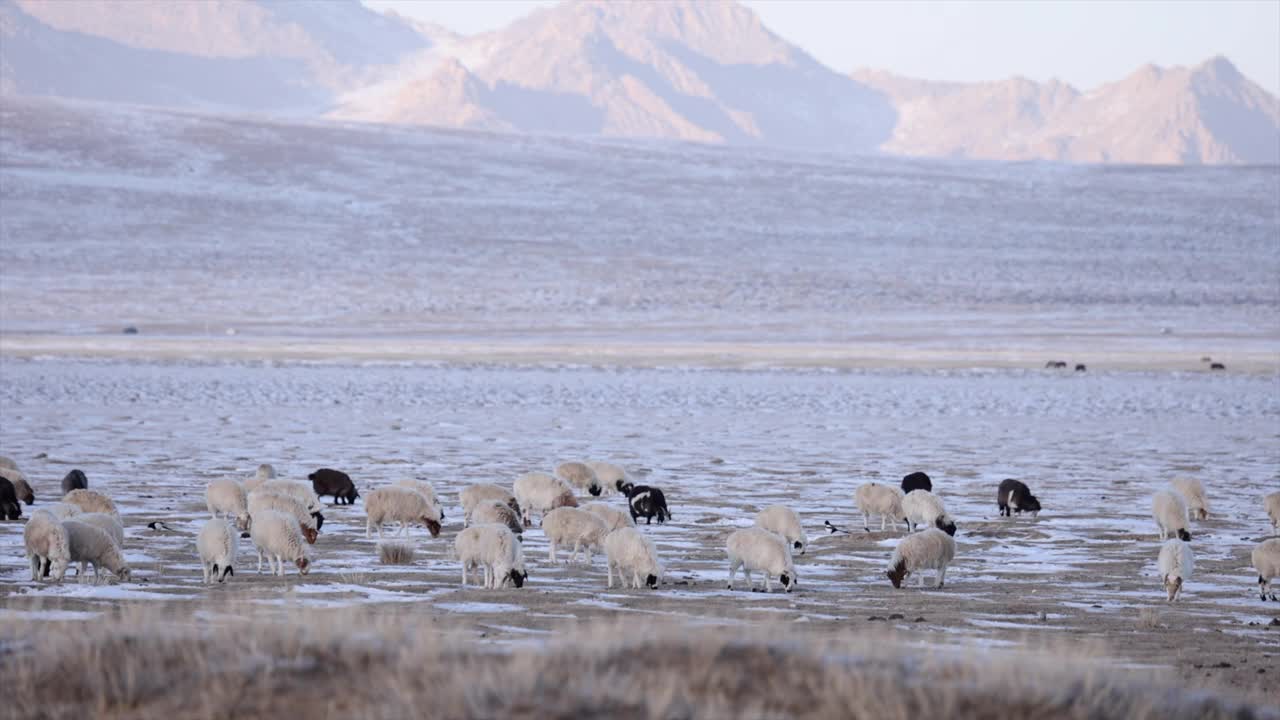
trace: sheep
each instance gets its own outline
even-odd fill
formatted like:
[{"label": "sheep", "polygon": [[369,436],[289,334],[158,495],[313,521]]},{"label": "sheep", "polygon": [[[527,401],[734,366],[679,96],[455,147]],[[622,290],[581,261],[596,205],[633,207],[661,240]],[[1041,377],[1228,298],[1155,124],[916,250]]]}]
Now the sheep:
[{"label": "sheep", "polygon": [[595,473],[602,492],[606,494],[616,491],[618,481],[626,482],[628,478],[626,471],[621,467],[612,463],[597,461],[590,461],[585,464]]},{"label": "sheep", "polygon": [[348,474],[340,471],[328,468],[322,468],[308,475],[314,492],[318,498],[328,495],[334,497],[334,506],[340,503],[352,505],[359,494]]},{"label": "sheep", "polygon": [[792,544],[793,550],[799,550],[800,554],[804,554],[807,547],[807,536],[801,526],[799,516],[792,510],[785,506],[776,504],[767,507],[758,513],[755,519],[755,525],[760,528],[771,531],[783,537]]},{"label": "sheep", "polygon": [[468,526],[472,524],[493,524],[506,525],[516,536],[517,540],[522,541],[524,527],[520,515],[504,503],[494,500],[480,502],[473,510]]},{"label": "sheep", "polygon": [[633,520],[642,516],[646,518],[646,524],[651,524],[652,519],[656,516],[660,525],[673,516],[667,507],[664,492],[660,488],[644,485],[636,486],[629,482],[618,481],[617,489],[627,497],[630,511]]},{"label": "sheep", "polygon": [[250,530],[251,538],[258,555],[258,573],[262,571],[262,560],[265,554],[271,574],[285,576],[284,561],[289,560],[295,564],[301,576],[308,574],[311,562],[306,552],[306,544],[296,519],[291,515],[272,510],[263,510],[255,516]]},{"label": "sheep", "polygon": [[455,551],[462,564],[462,586],[466,587],[469,570],[481,566],[484,572],[484,588],[497,589],[510,583],[516,588],[521,588],[527,580],[528,574],[523,561],[522,549],[514,534],[506,526],[494,524],[477,524],[464,529],[455,537]]},{"label": "sheep", "polygon": [[82,510],[80,506],[65,502],[55,502],[43,506],[42,509],[51,513],[60,521],[82,514]]},{"label": "sheep", "polygon": [[566,462],[556,467],[556,475],[579,490],[586,490],[593,496],[599,496],[602,490],[599,480],[594,470],[583,462]]},{"label": "sheep", "polygon": [[379,538],[383,538],[383,524],[390,522],[400,522],[399,535],[406,534],[409,523],[425,525],[432,537],[438,537],[441,530],[440,519],[435,507],[425,496],[415,490],[401,486],[387,486],[371,490],[365,501],[366,519],[366,538],[371,537],[372,529],[377,528]]},{"label": "sheep", "polygon": [[254,474],[245,480],[243,484],[247,492],[251,492],[266,482],[277,478],[277,473],[272,465],[264,463],[259,465]]},{"label": "sheep", "polygon": [[608,578],[607,587],[612,588],[615,567],[622,587],[627,585],[627,575],[631,574],[632,586],[638,590],[641,586],[641,575],[644,574],[644,584],[651,589],[656,589],[660,583],[664,573],[653,541],[634,527],[626,527],[614,531],[605,536],[604,545],[608,568]]},{"label": "sheep", "polygon": [[64,496],[63,501],[76,506],[80,508],[82,512],[107,512],[118,516],[119,514],[113,501],[106,495],[97,491],[85,489],[77,489],[71,491]]},{"label": "sheep", "polygon": [[1273,601],[1278,600],[1274,588],[1270,587],[1272,580],[1280,576],[1280,538],[1272,538],[1263,541],[1256,546],[1252,552],[1251,557],[1252,563],[1258,574],[1258,582],[1260,589],[1260,597],[1264,602],[1269,598]]},{"label": "sheep", "polygon": [[55,582],[61,582],[71,559],[68,533],[61,520],[52,513],[44,509],[34,511],[24,528],[23,536],[26,554],[30,564],[32,581],[39,581],[45,576],[51,574]]},{"label": "sheep", "polygon": [[1189,541],[1193,538],[1187,530],[1187,508],[1182,496],[1175,492],[1164,490],[1154,493],[1152,504],[1153,516],[1157,523],[1160,533],[1160,540],[1164,540],[1171,534],[1176,534],[1178,538],[1184,541]]},{"label": "sheep", "polygon": [[772,592],[771,576],[778,576],[785,591],[790,593],[798,583],[793,563],[790,546],[783,536],[760,527],[751,527],[734,531],[727,538],[726,547],[729,563],[728,589],[732,590],[738,567],[742,568],[750,589],[755,590],[750,571],[759,570],[764,574],[765,592]]},{"label": "sheep", "polygon": [[902,505],[912,531],[916,530],[920,525],[927,525],[934,526],[949,535],[954,536],[956,529],[955,521],[946,513],[942,500],[937,496],[926,490],[914,490],[905,494]]},{"label": "sheep", "polygon": [[18,469],[16,462],[12,458],[5,456],[0,456],[0,468]]},{"label": "sheep", "polygon": [[416,479],[402,479],[397,481],[396,485],[413,489],[422,494],[435,509],[436,512],[441,520],[445,520],[445,514],[442,506],[438,498],[433,485],[429,481]]},{"label": "sheep", "polygon": [[241,531],[247,531],[250,526],[250,517],[245,489],[238,481],[228,478],[221,478],[210,481],[206,488],[206,506],[212,517],[217,518],[220,513],[235,520],[237,528]]},{"label": "sheep", "polygon": [[1163,587],[1167,593],[1168,602],[1174,602],[1180,593],[1185,582],[1191,577],[1194,561],[1194,556],[1190,545],[1177,538],[1169,538],[1161,548],[1158,558],[1158,568],[1161,578]]},{"label": "sheep", "polygon": [[88,483],[87,477],[84,472],[78,469],[73,469],[64,476],[61,482],[61,488],[64,495],[69,492],[76,489],[88,489]]},{"label": "sheep", "polygon": [[71,518],[76,521],[92,525],[108,533],[118,546],[124,547],[124,528],[118,516],[100,512],[76,514]]},{"label": "sheep", "polygon": [[16,498],[29,506],[33,504],[35,498],[34,493],[24,474],[15,468],[0,468],[0,477],[8,480],[13,484]]},{"label": "sheep", "polygon": [[107,531],[88,523],[80,522],[77,517],[62,522],[67,534],[71,562],[80,562],[82,572],[86,563],[94,566],[94,585],[98,584],[100,577],[100,570],[105,567],[121,581],[126,582],[130,580],[131,572],[125,561],[120,547]]},{"label": "sheep", "polygon": [[997,491],[997,503],[1000,516],[1012,517],[1013,513],[1030,512],[1033,517],[1037,517],[1041,507],[1039,500],[1030,491],[1027,485],[1015,479],[1005,479],[1000,484]]},{"label": "sheep", "polygon": [[224,582],[228,576],[233,576],[238,544],[237,534],[227,522],[215,518],[206,521],[197,538],[197,550],[201,560],[204,583],[208,585],[213,577],[220,583]]},{"label": "sheep", "polygon": [[1263,501],[1264,508],[1272,522],[1273,530],[1273,535],[1280,532],[1280,492],[1275,492],[1264,496]]},{"label": "sheep", "polygon": [[1199,521],[1207,520],[1209,513],[1209,508],[1203,485],[1199,479],[1193,478],[1174,478],[1170,483],[1171,489],[1181,495],[1186,502],[1188,509],[1189,518]]},{"label": "sheep", "polygon": [[311,486],[304,482],[279,479],[268,479],[249,492],[272,492],[290,495],[296,498],[303,503],[308,513],[316,519],[316,526],[317,530],[322,528],[324,520],[319,499],[312,490]]},{"label": "sheep", "polygon": [[953,537],[942,530],[935,528],[928,528],[919,532],[910,534],[902,539],[892,553],[888,569],[886,573],[894,588],[901,588],[904,579],[913,572],[920,572],[920,587],[924,588],[925,582],[923,571],[927,569],[935,569],[937,573],[937,588],[943,588],[947,567],[954,558],[955,552],[955,542]]},{"label": "sheep", "polygon": [[886,529],[886,524],[891,522],[896,530],[899,519],[909,526],[902,504],[904,493],[898,488],[875,482],[867,482],[857,488],[854,495],[855,503],[864,516],[864,529],[870,533],[870,516],[875,513],[881,516],[881,533]]},{"label": "sheep", "polygon": [[513,491],[517,502],[523,512],[523,519],[526,527],[532,527],[532,517],[534,513],[544,514],[559,507],[578,507],[573,489],[563,480],[544,473],[533,472],[521,476],[513,483]]},{"label": "sheep", "polygon": [[610,532],[625,527],[635,527],[635,520],[627,513],[602,503],[590,503],[585,506],[586,510],[595,514],[603,521]]},{"label": "sheep", "polygon": [[14,484],[7,478],[0,476],[0,519],[7,520],[17,520],[21,518],[22,514],[22,510],[18,500]]},{"label": "sheep", "polygon": [[480,503],[492,500],[504,503],[519,515],[523,517],[520,506],[513,494],[500,486],[493,484],[483,483],[469,486],[462,491],[459,496],[464,512],[464,522],[469,525],[473,511]]},{"label": "sheep", "polygon": [[901,488],[904,494],[910,493],[914,490],[920,489],[932,492],[932,485],[930,477],[924,472],[917,471],[909,474],[904,477],[901,483]]},{"label": "sheep", "polygon": [[591,564],[593,549],[600,549],[604,538],[609,532],[605,522],[598,516],[586,510],[578,508],[567,507],[554,509],[543,517],[542,528],[550,544],[549,556],[552,564],[558,563],[557,549],[560,544],[573,544],[573,549],[569,557],[569,562],[574,562],[581,548],[585,556],[586,563]]},{"label": "sheep", "polygon": [[292,495],[259,490],[250,494],[247,506],[248,515],[252,518],[264,511],[270,510],[280,512],[294,517],[299,526],[300,530],[308,544],[314,544],[318,537],[318,530],[315,518],[306,509],[302,502]]}]

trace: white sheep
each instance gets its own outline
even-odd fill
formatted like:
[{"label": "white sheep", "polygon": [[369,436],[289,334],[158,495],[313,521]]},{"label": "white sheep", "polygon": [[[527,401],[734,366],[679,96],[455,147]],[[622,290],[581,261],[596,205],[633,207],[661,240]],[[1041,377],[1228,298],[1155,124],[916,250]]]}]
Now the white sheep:
[{"label": "white sheep", "polygon": [[1264,509],[1271,520],[1273,528],[1273,534],[1280,533],[1280,492],[1274,492],[1264,496],[1263,501]]},{"label": "white sheep", "polygon": [[624,588],[627,584],[627,575],[631,576],[633,587],[638,590],[641,586],[641,575],[645,577],[644,584],[651,589],[657,588],[664,574],[664,569],[659,560],[656,548],[652,540],[633,527],[626,527],[611,532],[605,537],[604,546],[608,567],[608,588],[613,588],[613,575],[616,568],[620,582]]},{"label": "white sheep", "polygon": [[592,496],[599,496],[602,491],[601,484],[594,470],[586,464],[581,462],[567,462],[559,465],[556,469],[556,475],[567,482],[571,487],[589,492]]},{"label": "white sheep", "polygon": [[1256,546],[1252,552],[1251,557],[1252,563],[1258,574],[1258,583],[1260,587],[1260,597],[1265,602],[1269,596],[1272,601],[1278,600],[1273,588],[1270,588],[1271,581],[1280,576],[1280,538],[1272,538],[1263,541]]},{"label": "white sheep", "polygon": [[316,515],[320,514],[322,507],[320,502],[309,482],[280,479],[272,479],[264,481],[250,492],[271,492],[293,496],[303,503],[305,508],[309,514]]},{"label": "white sheep", "polygon": [[0,456],[0,468],[18,469],[16,462],[12,458],[5,456]]},{"label": "white sheep", "polygon": [[625,527],[636,527],[635,521],[629,513],[602,503],[589,503],[583,508],[596,515],[603,521],[610,532]]},{"label": "white sheep", "polygon": [[516,588],[522,588],[528,576],[524,564],[521,546],[510,529],[503,525],[491,524],[477,524],[461,530],[455,538],[455,551],[462,564],[462,586],[466,587],[469,570],[480,567],[484,570],[484,588],[497,589],[511,583]]},{"label": "white sheep", "polygon": [[947,513],[941,498],[927,490],[917,489],[905,494],[901,505],[912,531],[921,526],[935,527],[954,537],[956,530],[956,525],[954,521]]},{"label": "white sheep", "polygon": [[75,489],[65,495],[62,501],[79,507],[84,512],[103,512],[120,515],[113,501],[103,493],[94,490],[84,489]]},{"label": "white sheep", "polygon": [[1161,548],[1158,558],[1158,568],[1162,581],[1162,585],[1167,593],[1169,603],[1175,601],[1183,588],[1185,582],[1190,579],[1194,562],[1194,556],[1190,545],[1177,538],[1169,538]]},{"label": "white sheep", "polygon": [[209,584],[212,578],[216,578],[219,583],[224,582],[228,576],[233,576],[238,544],[238,533],[226,522],[215,518],[206,521],[197,538],[197,550],[201,561],[205,585]]},{"label": "white sheep", "polygon": [[255,515],[250,529],[251,539],[258,554],[258,573],[262,571],[262,560],[265,554],[271,574],[285,576],[284,561],[289,560],[295,564],[302,576],[308,574],[311,563],[306,551],[306,544],[296,518],[278,511],[265,510]]},{"label": "white sheep", "polygon": [[542,528],[550,544],[549,554],[552,565],[558,563],[557,552],[558,546],[572,544],[573,548],[568,561],[573,563],[581,549],[584,554],[586,563],[591,564],[593,550],[601,549],[604,537],[608,534],[609,530],[602,519],[589,511],[578,508],[566,507],[550,511],[543,517]]},{"label": "white sheep", "polygon": [[109,533],[100,528],[73,518],[62,523],[67,532],[70,561],[81,563],[81,579],[86,564],[92,564],[94,571],[94,584],[98,584],[100,577],[100,569],[105,568],[115,575],[123,582],[129,581],[131,572],[125,561],[122,550]]},{"label": "white sheep", "polygon": [[124,545],[124,527],[119,517],[111,514],[98,512],[99,513],[85,513],[74,515],[74,520],[92,525],[108,533],[122,549]]},{"label": "white sheep", "polygon": [[595,473],[603,494],[612,494],[616,492],[620,482],[625,483],[630,478],[623,468],[615,464],[598,461],[590,461],[585,464]]},{"label": "white sheep", "polygon": [[900,488],[875,482],[867,482],[857,488],[854,496],[855,502],[864,519],[864,529],[870,533],[870,515],[881,515],[881,532],[885,531],[887,523],[891,523],[895,531],[900,520],[909,526],[903,507],[904,494]]},{"label": "white sheep", "polygon": [[400,523],[399,535],[405,535],[409,524],[423,524],[433,537],[437,537],[441,531],[440,518],[436,508],[425,496],[413,489],[402,486],[386,486],[370,491],[365,500],[365,507],[367,516],[366,529],[366,538],[371,537],[372,531],[376,526],[380,540],[383,536],[383,525],[390,522]]},{"label": "white sheep", "polygon": [[1170,484],[1172,489],[1183,497],[1187,505],[1190,518],[1199,521],[1207,520],[1209,513],[1209,506],[1203,485],[1199,479],[1179,477],[1172,480]]},{"label": "white sheep", "polygon": [[522,521],[518,513],[506,504],[495,500],[481,502],[475,506],[471,514],[471,518],[467,525],[476,524],[497,524],[506,526],[515,534],[518,540],[522,540],[522,536],[524,529]]},{"label": "white sheep", "polygon": [[277,473],[272,465],[263,463],[259,466],[254,474],[245,480],[243,484],[246,491],[250,492],[260,486],[264,483],[277,477]]},{"label": "white sheep", "polygon": [[534,513],[543,514],[559,507],[578,507],[573,488],[562,479],[543,473],[534,472],[520,476],[513,484],[513,490],[516,500],[522,511],[525,527],[531,527]]},{"label": "white sheep", "polygon": [[937,570],[937,580],[936,587],[942,588],[945,581],[946,569],[954,558],[956,545],[953,537],[938,528],[928,528],[919,532],[909,534],[900,541],[892,553],[887,574],[895,588],[900,588],[905,578],[913,572],[919,572],[919,586],[923,588],[925,584],[923,571],[929,569]]},{"label": "white sheep", "polygon": [[507,505],[518,514],[522,513],[521,509],[513,494],[504,488],[494,484],[482,483],[470,485],[461,492],[459,496],[464,512],[464,524],[470,524],[473,510],[482,502],[493,501],[501,502]]},{"label": "white sheep", "polygon": [[433,486],[429,481],[413,479],[403,479],[396,482],[396,485],[407,487],[414,489],[421,493],[435,507],[437,515],[441,521],[445,519],[445,513]]},{"label": "white sheep", "polygon": [[210,481],[206,488],[206,506],[212,517],[218,518],[220,514],[234,520],[238,529],[244,531],[249,529],[250,517],[245,487],[238,481],[228,478],[221,478]]},{"label": "white sheep", "polygon": [[773,532],[783,537],[792,544],[792,548],[804,554],[807,547],[807,536],[802,528],[798,514],[786,506],[774,504],[765,508],[756,515],[755,526]]},{"label": "white sheep", "polygon": [[[278,511],[294,517],[298,523],[301,531],[308,544],[314,544],[318,537],[318,531],[316,519],[312,514],[308,513],[304,504],[295,496],[259,489],[249,494],[247,509],[250,518],[266,510]],[[252,523],[246,523],[247,527]]]},{"label": "white sheep", "polygon": [[70,550],[70,542],[67,531],[58,517],[43,508],[32,513],[24,528],[23,536],[26,553],[30,566],[33,581],[40,581],[48,571],[56,582],[61,582],[71,559]]},{"label": "white sheep", "polygon": [[793,563],[790,543],[781,535],[759,527],[738,529],[729,535],[726,544],[730,574],[727,588],[732,589],[738,568],[742,568],[750,589],[754,590],[751,571],[758,570],[764,574],[765,592],[772,592],[771,577],[777,576],[786,592],[791,592],[798,582]]},{"label": "white sheep", "polygon": [[1153,517],[1157,523],[1162,541],[1172,534],[1184,541],[1191,541],[1191,536],[1187,529],[1188,521],[1188,515],[1186,505],[1181,495],[1173,491],[1161,490],[1154,494],[1152,502]]},{"label": "white sheep", "polygon": [[82,514],[82,510],[80,506],[65,502],[55,502],[43,505],[41,509],[54,515],[60,521]]}]

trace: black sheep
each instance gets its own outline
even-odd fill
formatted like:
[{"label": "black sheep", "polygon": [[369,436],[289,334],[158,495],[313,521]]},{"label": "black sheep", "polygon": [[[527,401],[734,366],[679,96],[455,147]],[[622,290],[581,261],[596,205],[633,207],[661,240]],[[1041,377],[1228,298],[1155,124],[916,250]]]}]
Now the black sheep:
[{"label": "black sheep", "polygon": [[0,518],[7,520],[19,520],[23,514],[17,498],[15,488],[12,482],[6,478],[0,475]]},{"label": "black sheep", "polygon": [[646,517],[646,524],[651,524],[652,519],[656,516],[660,525],[673,516],[667,507],[664,494],[661,489],[645,485],[637,486],[619,479],[616,483],[616,488],[627,497],[631,516],[633,521],[640,517]]},{"label": "black sheep", "polygon": [[904,494],[919,489],[932,492],[932,484],[928,475],[923,472],[914,472],[905,476],[902,481],[901,487]]},{"label": "black sheep", "polygon": [[328,468],[322,468],[312,473],[307,477],[312,481],[314,491],[317,497],[328,495],[334,497],[334,504],[352,504],[359,495],[352,480],[346,473]]},{"label": "black sheep", "polygon": [[1041,509],[1040,502],[1030,491],[1027,485],[1015,479],[1005,479],[1000,483],[997,494],[997,500],[1000,516],[1012,516],[1013,512],[1030,512],[1034,518]]},{"label": "black sheep", "polygon": [[74,469],[65,475],[61,482],[62,491],[64,495],[76,489],[88,489],[87,475],[79,469]]}]

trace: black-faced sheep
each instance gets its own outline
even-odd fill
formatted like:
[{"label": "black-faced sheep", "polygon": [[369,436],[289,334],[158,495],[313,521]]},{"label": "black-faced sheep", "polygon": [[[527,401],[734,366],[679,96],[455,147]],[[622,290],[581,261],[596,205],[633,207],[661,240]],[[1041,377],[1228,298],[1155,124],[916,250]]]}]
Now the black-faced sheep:
[{"label": "black-faced sheep", "polygon": [[239,481],[228,478],[219,478],[209,482],[206,488],[206,507],[212,517],[216,518],[222,515],[235,520],[238,530],[245,531],[249,530],[250,518],[248,509],[246,491]]},{"label": "black-faced sheep", "polygon": [[870,515],[881,515],[881,532],[885,530],[888,523],[892,523],[895,530],[899,521],[909,526],[902,504],[905,495],[900,489],[874,482],[868,482],[859,486],[855,492],[855,503],[863,515],[865,531],[870,532]]},{"label": "black-faced sheep", "polygon": [[610,532],[602,519],[596,515],[584,509],[565,507],[550,511],[543,517],[542,528],[549,542],[549,555],[552,565],[558,562],[557,551],[558,545],[572,545],[572,551],[569,557],[569,562],[574,562],[580,550],[584,553],[586,562],[591,563],[593,549],[601,549],[604,537]]},{"label": "black-faced sheep", "polygon": [[771,505],[760,511],[755,518],[755,526],[780,535],[792,544],[792,549],[803,555],[807,547],[807,536],[802,528],[798,514],[788,507],[781,505]]},{"label": "black-faced sheep", "polygon": [[1157,523],[1160,533],[1160,540],[1165,540],[1170,534],[1174,534],[1183,541],[1191,541],[1191,535],[1187,529],[1188,521],[1188,515],[1186,505],[1181,495],[1173,491],[1161,490],[1154,494],[1152,502],[1153,517]]},{"label": "black-faced sheep", "polygon": [[220,583],[224,582],[228,576],[234,576],[234,567],[237,551],[238,537],[229,524],[216,518],[206,521],[197,538],[197,549],[202,565],[204,581],[207,585],[214,578]]},{"label": "black-faced sheep", "polygon": [[38,581],[51,574],[55,581],[61,582],[71,560],[70,543],[67,531],[60,519],[48,511],[42,509],[34,512],[26,524],[23,532],[24,544],[31,571],[33,581]]},{"label": "black-faced sheep", "polygon": [[608,567],[608,588],[613,588],[613,577],[615,569],[624,588],[630,575],[632,587],[640,589],[642,575],[645,586],[654,589],[658,587],[665,572],[659,560],[655,545],[652,540],[633,527],[617,529],[605,537],[604,544]]},{"label": "black-faced sheep", "polygon": [[1271,581],[1280,576],[1280,538],[1271,538],[1259,543],[1251,553],[1252,564],[1257,572],[1261,599],[1265,601],[1269,598],[1273,601],[1277,600],[1276,594],[1271,586]]},{"label": "black-faced sheep", "polygon": [[927,529],[908,535],[901,540],[892,554],[886,574],[895,588],[900,588],[907,576],[914,572],[920,573],[920,587],[924,587],[925,582],[922,570],[933,569],[937,571],[937,588],[943,587],[947,567],[954,558],[955,552],[955,541],[950,535],[936,528]]},{"label": "black-faced sheep", "polygon": [[350,476],[343,472],[328,468],[321,468],[309,475],[313,490],[317,497],[330,496],[334,497],[334,504],[352,504],[359,495]]},{"label": "black-faced sheep", "polygon": [[563,480],[544,473],[533,472],[521,476],[513,483],[513,491],[517,502],[523,511],[525,526],[531,527],[534,514],[544,514],[559,507],[577,507],[578,505],[573,488]]},{"label": "black-faced sheep", "polygon": [[901,488],[904,494],[910,493],[914,490],[921,490],[932,491],[932,485],[930,477],[924,472],[919,471],[908,474],[904,477],[901,483]]},{"label": "black-faced sheep", "polygon": [[519,515],[523,517],[519,503],[511,492],[497,485],[488,483],[472,484],[460,492],[459,499],[464,511],[464,520],[466,524],[470,524],[473,511],[480,503],[488,501],[496,501],[504,503]]},{"label": "black-faced sheep", "polygon": [[19,470],[11,468],[0,468],[0,478],[5,478],[12,482],[17,499],[29,506],[33,504],[35,498],[34,493],[24,474]]},{"label": "black-faced sheep", "polygon": [[618,481],[627,481],[628,475],[623,468],[615,464],[599,461],[590,461],[585,464],[596,473],[597,480],[603,493],[611,493],[616,491]]},{"label": "black-faced sheep", "polygon": [[273,492],[292,496],[302,502],[307,510],[316,520],[316,529],[319,530],[323,528],[324,517],[321,511],[321,503],[308,482],[279,479],[269,479],[262,482],[249,492]]},{"label": "black-faced sheep", "polygon": [[1011,517],[1013,513],[1030,512],[1032,516],[1036,517],[1041,509],[1040,502],[1031,492],[1027,485],[1015,479],[1005,479],[1000,483],[997,493],[997,502],[1000,516]]},{"label": "black-faced sheep", "polygon": [[522,541],[524,528],[522,519],[518,513],[505,503],[494,500],[488,500],[480,503],[473,508],[470,519],[466,524],[494,524],[505,525],[515,534],[518,541]]},{"label": "black-faced sheep", "polygon": [[1199,479],[1193,478],[1180,477],[1173,479],[1170,483],[1171,488],[1183,497],[1188,509],[1189,518],[1198,521],[1207,520],[1209,513],[1209,506],[1203,485]]},{"label": "black-faced sheep", "polygon": [[585,490],[593,496],[599,496],[602,490],[599,480],[594,470],[586,464],[581,462],[566,462],[556,467],[556,475],[578,490]]},{"label": "black-faced sheep", "polygon": [[618,481],[617,489],[627,497],[631,515],[634,521],[643,516],[646,520],[646,524],[650,524],[656,516],[660,525],[673,516],[667,507],[664,492],[660,488],[644,485],[636,486],[629,482]]},{"label": "black-faced sheep", "polygon": [[926,490],[913,490],[905,495],[903,502],[903,510],[913,530],[922,525],[935,527],[949,535],[955,536],[956,524],[946,511],[942,500],[937,496]]},{"label": "black-faced sheep", "polygon": [[455,537],[455,551],[462,564],[462,585],[466,587],[468,571],[475,568],[484,568],[484,588],[497,589],[510,583],[516,588],[522,588],[528,577],[523,560],[522,549],[514,534],[505,526],[493,524],[477,524],[464,529]]},{"label": "black-faced sheep", "polygon": [[789,543],[782,535],[757,527],[739,529],[730,534],[726,542],[726,550],[729,562],[729,574],[728,588],[732,589],[738,567],[742,568],[750,589],[754,589],[751,577],[751,570],[759,570],[764,574],[765,592],[771,592],[771,578],[777,575],[786,592],[791,592],[798,582],[794,567]]}]

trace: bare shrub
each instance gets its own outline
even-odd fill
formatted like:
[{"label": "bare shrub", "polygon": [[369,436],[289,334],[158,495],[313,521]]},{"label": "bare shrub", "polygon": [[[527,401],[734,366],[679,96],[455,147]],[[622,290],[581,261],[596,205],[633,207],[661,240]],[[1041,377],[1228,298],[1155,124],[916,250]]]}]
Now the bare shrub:
[{"label": "bare shrub", "polygon": [[1145,630],[1153,630],[1160,627],[1161,613],[1158,608],[1149,607],[1139,608],[1138,614],[1137,623],[1138,629]]},{"label": "bare shrub", "polygon": [[409,565],[413,563],[415,556],[415,548],[413,544],[408,542],[387,541],[378,543],[378,550],[380,562],[384,565]]}]

